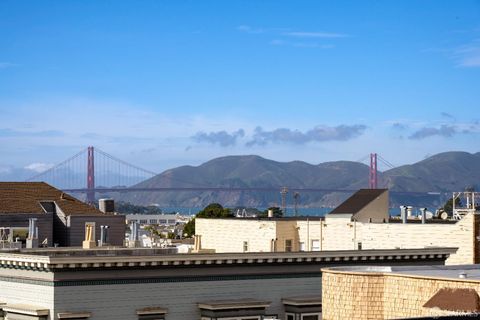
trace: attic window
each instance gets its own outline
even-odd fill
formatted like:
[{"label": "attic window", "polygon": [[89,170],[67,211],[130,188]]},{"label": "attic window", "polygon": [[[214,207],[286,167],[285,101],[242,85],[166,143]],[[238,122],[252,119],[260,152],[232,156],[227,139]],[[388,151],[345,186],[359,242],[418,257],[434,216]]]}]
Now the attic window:
[{"label": "attic window", "polygon": [[56,209],[56,206],[54,201],[40,201],[40,205],[45,212],[46,213],[55,213]]}]

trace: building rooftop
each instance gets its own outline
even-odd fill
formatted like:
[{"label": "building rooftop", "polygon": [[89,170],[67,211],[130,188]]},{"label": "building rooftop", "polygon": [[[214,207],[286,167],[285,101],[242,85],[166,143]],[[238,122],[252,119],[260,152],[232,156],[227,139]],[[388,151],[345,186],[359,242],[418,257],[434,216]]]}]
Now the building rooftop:
[{"label": "building rooftop", "polygon": [[442,288],[422,306],[426,308],[431,308],[459,312],[473,312],[478,313],[480,310],[480,299],[475,289],[461,288]]},{"label": "building rooftop", "polygon": [[360,189],[336,208],[328,214],[355,214],[357,213],[366,206],[377,198],[383,193],[389,191],[386,189]]},{"label": "building rooftop", "polygon": [[19,249],[8,252],[0,252],[0,268],[27,268],[37,270],[80,269],[103,268],[136,267],[185,266],[194,265],[228,265],[281,264],[321,262],[330,263],[346,263],[359,262],[372,264],[376,262],[382,265],[388,261],[398,261],[402,260],[415,261],[431,261],[431,263],[444,260],[456,252],[457,248],[436,247],[434,248],[412,249],[351,250],[300,252],[269,252],[247,253],[213,253],[191,254],[173,254],[167,249],[132,249],[124,248],[92,249],[86,250],[70,248],[32,249]]},{"label": "building rooftop", "polygon": [[87,204],[43,182],[0,182],[0,214],[42,214],[60,209],[66,215],[106,215],[94,207]]},{"label": "building rooftop", "polygon": [[396,275],[401,275],[414,277],[444,279],[463,281],[467,281],[480,282],[480,265],[476,264],[472,264],[468,265],[452,265],[444,266],[446,265],[424,266],[400,266],[396,267],[376,266],[358,266],[338,267],[328,268],[329,271],[336,271],[348,273],[350,272],[355,273],[382,273]]},{"label": "building rooftop", "polygon": [[[308,221],[306,220],[315,221],[320,221],[324,220],[324,216],[287,216],[283,217],[226,217],[214,218],[213,219],[224,220],[246,221]],[[198,218],[199,219],[211,219],[213,218]]]}]

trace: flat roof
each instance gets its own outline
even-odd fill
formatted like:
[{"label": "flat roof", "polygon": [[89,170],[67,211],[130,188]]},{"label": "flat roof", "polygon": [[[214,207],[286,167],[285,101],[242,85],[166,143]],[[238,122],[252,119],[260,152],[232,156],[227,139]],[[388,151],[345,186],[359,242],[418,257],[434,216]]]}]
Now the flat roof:
[{"label": "flat roof", "polygon": [[344,272],[375,273],[381,273],[420,277],[427,278],[437,278],[462,281],[471,281],[480,282],[480,264],[470,264],[466,265],[452,265],[412,266],[385,267],[381,266],[354,266],[338,267],[324,268],[321,270],[327,270]]},{"label": "flat roof", "polygon": [[286,216],[282,217],[270,217],[272,218],[266,217],[230,217],[208,218],[202,218],[200,217],[195,219],[223,220],[248,221],[308,221],[306,220],[315,221],[322,221],[324,220],[324,216]]},{"label": "flat roof", "polygon": [[40,270],[84,268],[148,267],[200,265],[267,264],[310,262],[340,263],[347,262],[366,262],[373,263],[378,260],[380,264],[390,260],[428,260],[435,261],[446,259],[457,251],[457,248],[447,247],[431,247],[427,248],[405,249],[348,250],[322,251],[233,253],[203,253],[173,254],[164,249],[131,249],[125,248],[113,249],[74,249],[70,248],[32,249],[21,249],[14,251],[4,252],[0,251],[0,268],[26,268]]}]

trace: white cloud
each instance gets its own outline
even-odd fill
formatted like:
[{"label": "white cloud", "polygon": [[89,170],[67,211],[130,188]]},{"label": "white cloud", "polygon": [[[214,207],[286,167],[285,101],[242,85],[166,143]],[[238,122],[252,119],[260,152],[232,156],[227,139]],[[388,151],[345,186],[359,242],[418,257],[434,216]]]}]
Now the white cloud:
[{"label": "white cloud", "polygon": [[10,166],[1,166],[0,164],[0,174],[10,173],[12,171],[12,167]]},{"label": "white cloud", "polygon": [[476,39],[470,43],[457,48],[454,52],[454,57],[457,61],[458,65],[462,67],[480,67],[480,39]]},{"label": "white cloud", "polygon": [[246,25],[241,25],[236,27],[237,31],[248,33],[257,34],[266,32],[266,30],[261,28],[256,28]]},{"label": "white cloud", "polygon": [[55,165],[48,163],[32,163],[28,165],[23,168],[29,170],[39,173],[40,173],[45,171],[53,167]]},{"label": "white cloud", "polygon": [[269,42],[270,45],[279,46],[288,46],[302,48],[312,48],[327,49],[331,49],[335,47],[334,45],[330,44],[322,44],[315,42],[298,42],[288,41],[276,39]]},{"label": "white cloud", "polygon": [[285,32],[281,34],[283,35],[292,37],[303,38],[343,38],[348,37],[348,35],[340,33],[324,32],[307,32],[300,31],[296,32]]},{"label": "white cloud", "polygon": [[6,62],[0,62],[0,69],[4,69],[18,66],[17,64]]}]

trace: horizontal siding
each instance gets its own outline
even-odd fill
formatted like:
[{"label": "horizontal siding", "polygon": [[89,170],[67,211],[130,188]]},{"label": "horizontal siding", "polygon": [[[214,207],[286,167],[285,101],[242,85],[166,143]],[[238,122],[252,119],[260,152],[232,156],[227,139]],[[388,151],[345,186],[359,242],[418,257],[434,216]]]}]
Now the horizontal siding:
[{"label": "horizontal siding", "polygon": [[190,320],[201,319],[197,303],[202,301],[232,299],[251,298],[272,301],[271,305],[267,310],[267,314],[278,314],[283,316],[283,306],[280,299],[287,297],[306,295],[321,295],[321,277],[313,278],[261,279],[253,280],[243,280],[176,283],[157,283],[93,286],[71,287],[61,287],[55,288],[55,312],[72,311],[87,311],[92,312],[91,320],[137,320],[135,309],[150,307],[160,307],[168,309],[167,320]]},{"label": "horizontal siding", "polygon": [[81,246],[83,241],[85,238],[85,222],[95,222],[95,239],[99,241],[101,232],[100,225],[109,225],[109,245],[122,246],[124,242],[126,229],[125,216],[121,215],[105,216],[79,216],[69,216],[70,224],[69,231],[69,240],[70,246]]}]

